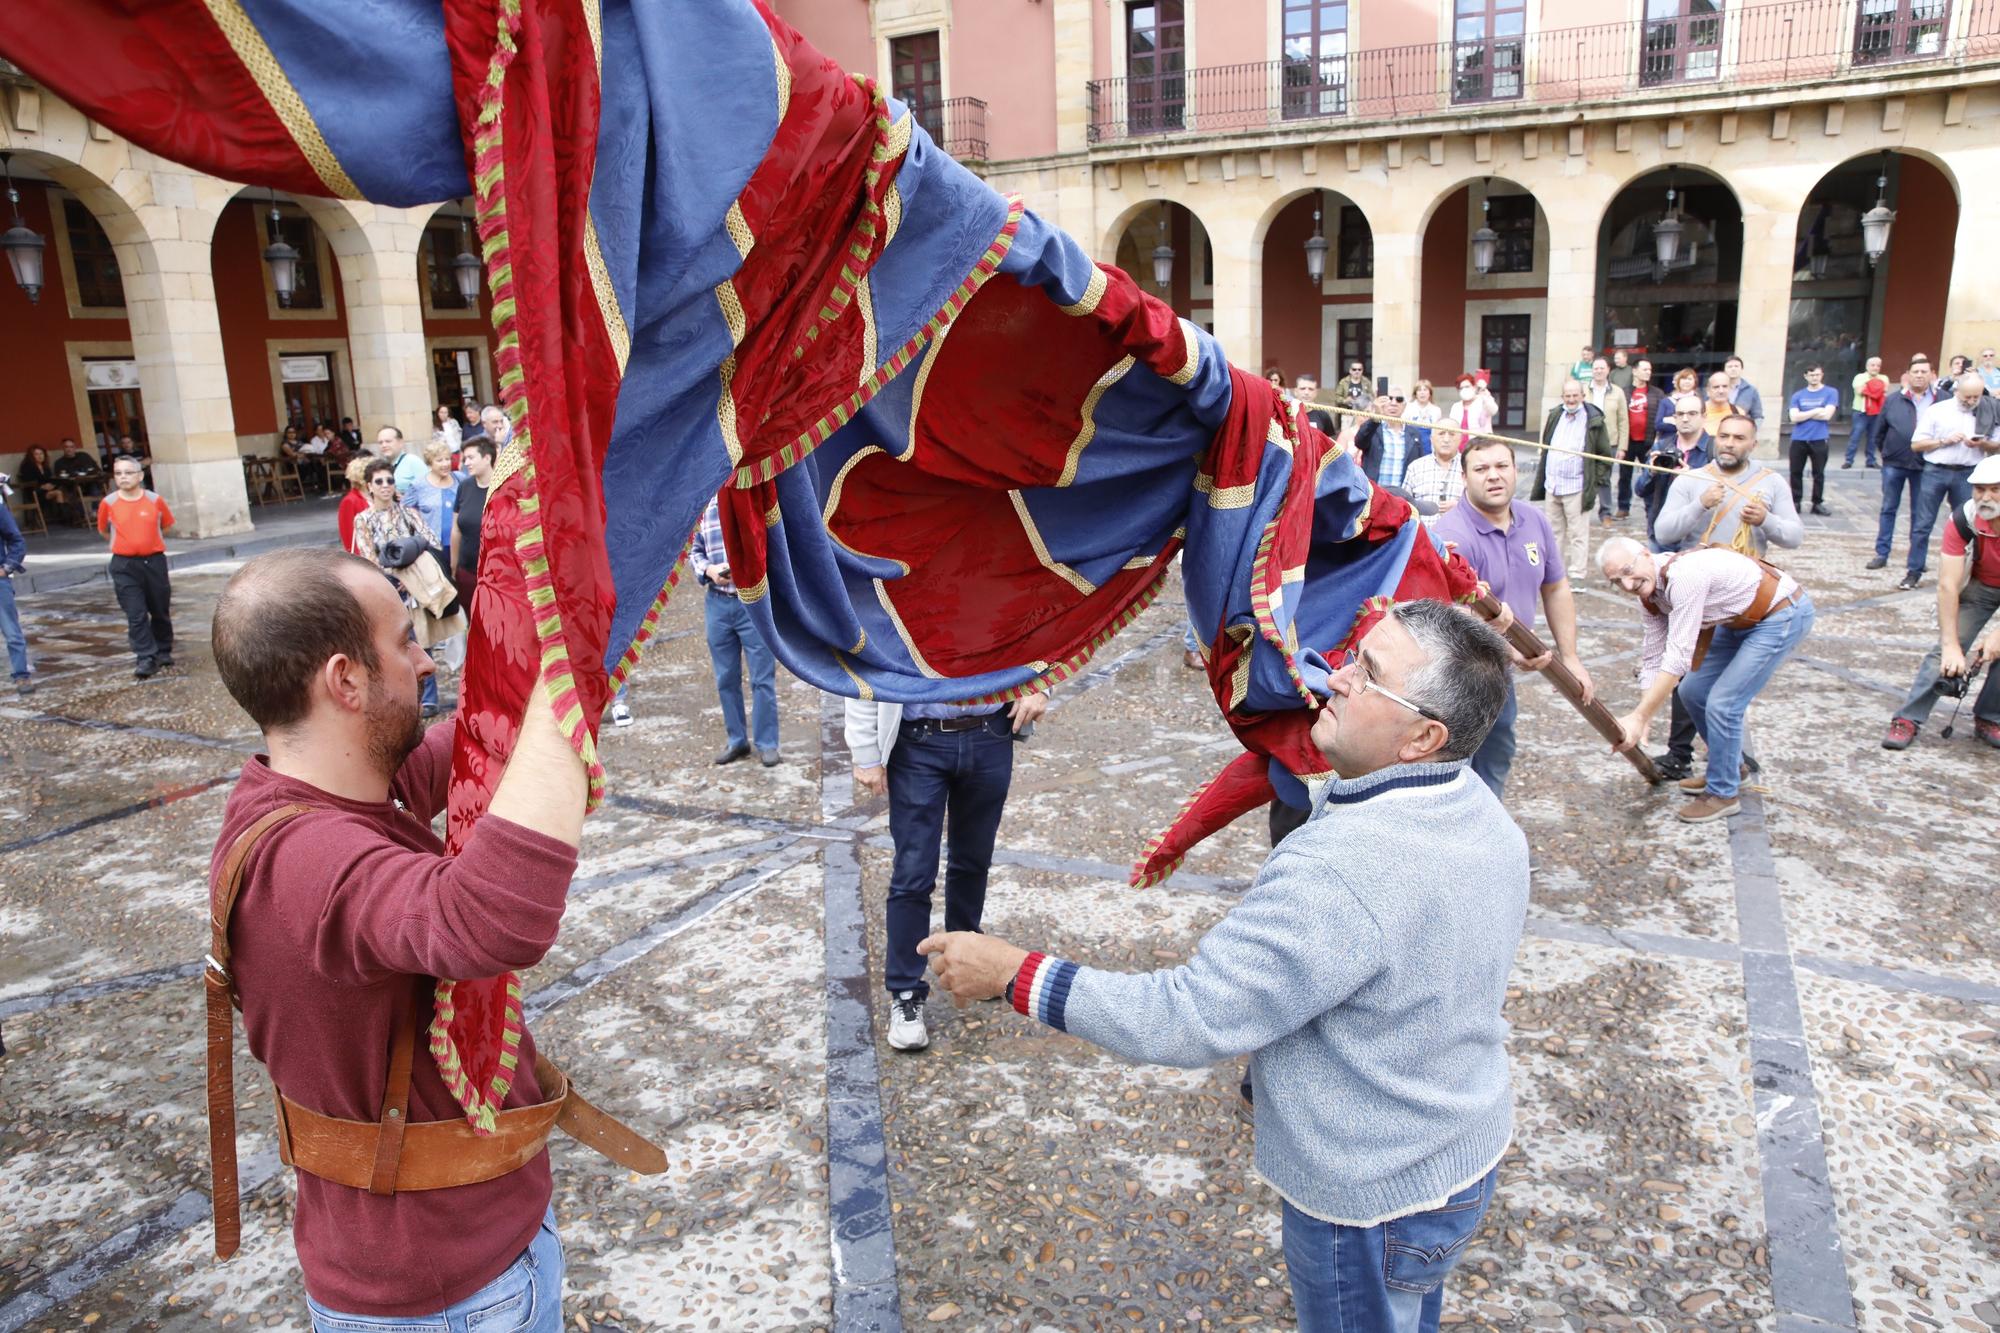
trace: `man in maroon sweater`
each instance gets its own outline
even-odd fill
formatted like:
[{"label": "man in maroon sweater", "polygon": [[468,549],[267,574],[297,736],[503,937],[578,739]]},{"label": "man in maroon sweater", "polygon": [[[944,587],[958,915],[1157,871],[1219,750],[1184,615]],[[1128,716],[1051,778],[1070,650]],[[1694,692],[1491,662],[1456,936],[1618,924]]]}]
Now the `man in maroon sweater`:
[{"label": "man in maroon sweater", "polygon": [[[247,860],[228,938],[249,1046],[290,1104],[373,1128],[383,1109],[398,1025],[429,1023],[434,978],[480,978],[533,966],[555,941],[576,859],[586,796],[585,770],[542,700],[531,701],[502,782],[460,855],[448,858],[430,823],[444,809],[455,723],[422,728],[419,685],[433,671],[396,592],[373,565],[348,555],[294,549],[253,558],[229,582],[214,614],[213,651],[224,685],[261,728],[269,754],[250,759],[228,804],[216,852],[217,868],[236,837],[265,814],[295,803],[309,808],[266,834]],[[374,1193],[309,1173],[292,1130],[298,1169],[295,1241],[316,1328],[362,1329],[416,1316],[454,1315],[453,1328],[507,1317],[507,1329],[559,1329],[562,1250],[555,1234],[548,1151],[481,1183]],[[455,1120],[462,1115],[419,1035],[410,1068],[407,1124]],[[524,1033],[507,1109],[541,1102],[533,1040]]]}]

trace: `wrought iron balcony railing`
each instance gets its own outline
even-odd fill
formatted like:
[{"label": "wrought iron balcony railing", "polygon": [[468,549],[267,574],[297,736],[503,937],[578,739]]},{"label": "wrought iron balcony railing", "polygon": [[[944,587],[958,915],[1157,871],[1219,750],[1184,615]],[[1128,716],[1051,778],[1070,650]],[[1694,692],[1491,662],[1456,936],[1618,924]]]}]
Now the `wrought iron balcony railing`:
[{"label": "wrought iron balcony railing", "polygon": [[1192,69],[1147,77],[1099,79],[1088,83],[1091,143],[1161,135],[1241,131],[1330,118],[1396,119],[1504,103],[1572,105],[1716,87],[1747,88],[1847,76],[1868,76],[1890,65],[1952,65],[2000,56],[2000,0],[1800,0],[1660,19],[1514,34],[1492,33],[1441,43],[1353,51],[1344,55]]},{"label": "wrought iron balcony railing", "polygon": [[986,125],[986,102],[975,97],[953,97],[929,106],[914,109],[917,120],[943,149],[955,158],[966,161],[985,161],[989,152]]}]

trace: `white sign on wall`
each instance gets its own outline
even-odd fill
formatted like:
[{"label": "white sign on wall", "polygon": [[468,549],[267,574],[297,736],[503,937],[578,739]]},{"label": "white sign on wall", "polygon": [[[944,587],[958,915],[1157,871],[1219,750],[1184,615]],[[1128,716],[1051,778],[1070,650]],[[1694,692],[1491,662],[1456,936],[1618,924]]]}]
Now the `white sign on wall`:
[{"label": "white sign on wall", "polygon": [[1639,331],[1635,328],[1620,328],[1614,330],[1613,346],[1632,347],[1637,346],[1639,342]]},{"label": "white sign on wall", "polygon": [[121,361],[90,361],[85,364],[87,388],[92,391],[137,389],[141,386],[136,360]]},{"label": "white sign on wall", "polygon": [[327,356],[295,356],[281,357],[279,363],[282,383],[301,383],[324,382],[330,380]]}]

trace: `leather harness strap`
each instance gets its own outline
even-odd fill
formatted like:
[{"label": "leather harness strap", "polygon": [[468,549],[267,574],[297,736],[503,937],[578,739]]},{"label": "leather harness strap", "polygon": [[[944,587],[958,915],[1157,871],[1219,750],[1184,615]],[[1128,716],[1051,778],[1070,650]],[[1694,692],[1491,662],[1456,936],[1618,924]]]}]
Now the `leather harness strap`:
[{"label": "leather harness strap", "polygon": [[291,804],[266,813],[233,842],[211,887],[211,942],[204,972],[207,1013],[207,1094],[212,1180],[212,1207],[217,1258],[226,1259],[240,1247],[240,1220],[233,1070],[235,982],[229,971],[230,953],[228,926],[242,883],[244,864],[257,843],[274,828],[309,809],[303,804]]},{"label": "leather harness strap", "polygon": [[[408,1124],[410,1089],[417,1035],[424,1023],[423,978],[412,978],[410,990],[396,1009],[388,1073],[378,1120],[348,1121],[304,1108],[274,1089],[280,1160],[297,1170],[376,1195],[468,1185],[498,1178],[526,1165],[542,1151],[551,1130],[559,1127],[583,1144],[636,1173],[659,1174],[668,1166],[663,1150],[587,1102],[549,1059],[537,1054],[536,1071],[544,1102],[498,1112],[493,1134],[477,1134],[464,1119]],[[228,927],[250,853],[267,833],[311,807],[295,803],[270,812],[251,825],[233,842],[211,887],[211,949],[205,974],[208,1015],[208,1101],[216,1255],[225,1260],[240,1247],[240,1223],[233,1072],[234,980],[229,971]]]},{"label": "leather harness strap", "polygon": [[[1751,601],[1744,611],[1722,623],[1739,632],[1752,628],[1772,613],[1796,602],[1796,595],[1790,595],[1781,600],[1777,598],[1783,572],[1768,562],[1754,555],[1745,555],[1759,566],[1760,581]],[[1665,618],[1670,609],[1657,600],[1658,594],[1666,587],[1668,569],[1682,552],[1678,552],[1661,560],[1656,568],[1656,590],[1642,599],[1643,605],[1655,615]],[[1702,665],[1717,626],[1709,624],[1700,631],[1689,665],[1690,672]],[[1697,549],[1728,550],[1735,554],[1745,554],[1729,546],[1711,544]]]}]

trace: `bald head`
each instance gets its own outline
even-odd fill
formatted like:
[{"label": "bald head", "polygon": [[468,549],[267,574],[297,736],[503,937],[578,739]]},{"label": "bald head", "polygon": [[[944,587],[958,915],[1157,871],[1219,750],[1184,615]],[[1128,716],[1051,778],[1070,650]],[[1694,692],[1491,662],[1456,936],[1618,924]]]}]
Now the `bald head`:
[{"label": "bald head", "polygon": [[374,642],[373,603],[386,597],[400,615],[401,603],[374,565],[358,557],[317,548],[290,548],[253,557],[229,580],[217,605],[212,624],[212,647],[219,674],[230,694],[265,733],[303,721],[312,706],[312,679],[331,656],[345,655],[372,671],[380,666]]}]

